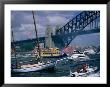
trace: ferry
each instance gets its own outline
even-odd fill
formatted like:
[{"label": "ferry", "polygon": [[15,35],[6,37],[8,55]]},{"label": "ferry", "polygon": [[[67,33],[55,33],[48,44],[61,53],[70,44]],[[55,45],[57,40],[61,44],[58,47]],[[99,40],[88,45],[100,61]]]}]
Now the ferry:
[{"label": "ferry", "polygon": [[[47,48],[49,49],[46,48],[42,48],[40,52],[40,56],[43,58],[58,58],[67,57],[67,54],[65,53],[60,53],[62,52],[58,49],[60,48]],[[37,51],[36,53],[38,53]]]}]

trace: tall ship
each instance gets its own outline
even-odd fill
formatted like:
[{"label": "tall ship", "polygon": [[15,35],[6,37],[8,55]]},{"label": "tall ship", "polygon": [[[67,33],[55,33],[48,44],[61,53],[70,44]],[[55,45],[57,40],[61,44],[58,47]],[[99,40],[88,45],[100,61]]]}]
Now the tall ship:
[{"label": "tall ship", "polygon": [[[35,63],[29,64],[31,63],[25,64],[20,64],[16,56],[17,52],[16,51],[15,44],[13,44],[14,48],[14,54],[16,61],[16,63],[11,65],[11,71],[12,73],[16,73],[27,72],[38,71],[46,69],[54,69],[55,67],[55,62],[50,61],[44,62],[43,63],[42,56],[45,56],[43,55],[47,56],[48,55],[43,54],[40,48],[39,43],[37,32],[35,20],[34,13],[34,11],[32,11],[34,23],[36,35],[37,41],[36,40],[37,48],[37,54],[39,55],[36,55],[36,58],[40,60],[37,61],[37,63]],[[12,37],[14,43],[14,39],[13,30],[12,32]]]}]

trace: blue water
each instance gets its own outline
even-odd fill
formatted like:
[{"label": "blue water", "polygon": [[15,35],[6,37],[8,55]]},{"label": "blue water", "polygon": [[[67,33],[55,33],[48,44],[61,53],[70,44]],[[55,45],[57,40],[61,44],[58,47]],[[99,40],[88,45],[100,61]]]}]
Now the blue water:
[{"label": "blue water", "polygon": [[[12,73],[11,76],[14,77],[56,77],[69,76],[70,72],[70,70],[74,71],[76,68],[81,67],[81,65],[86,63],[90,65],[91,66],[97,66],[99,71],[100,69],[100,55],[89,55],[90,59],[90,60],[85,61],[77,60],[78,61],[69,60],[66,58],[44,58],[43,61],[45,62],[49,60],[53,61],[54,62],[58,61],[58,62],[57,62],[54,70],[45,70],[33,72],[21,73]],[[23,64],[30,63],[28,62],[32,63],[34,63],[38,62],[34,60],[37,58],[32,58],[28,57],[30,58],[18,58],[17,61],[21,62],[22,60]],[[15,59],[14,58],[11,60],[12,64],[16,63],[15,62]],[[61,60],[59,61],[57,60]]]}]

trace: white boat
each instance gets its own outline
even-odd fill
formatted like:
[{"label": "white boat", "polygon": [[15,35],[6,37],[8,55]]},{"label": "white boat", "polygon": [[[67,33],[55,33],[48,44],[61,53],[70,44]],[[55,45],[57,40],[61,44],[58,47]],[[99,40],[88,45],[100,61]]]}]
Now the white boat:
[{"label": "white boat", "polygon": [[74,72],[74,74],[71,70],[70,72],[70,76],[73,77],[86,77],[93,76],[94,73],[95,75],[95,71],[99,68],[95,67],[91,67],[87,66],[84,70],[84,68]]},{"label": "white boat", "polygon": [[89,57],[83,53],[74,53],[69,57],[67,58],[69,59],[73,59],[71,60],[80,59],[89,59]]},{"label": "white boat", "polygon": [[55,67],[55,64],[50,62],[45,63],[47,64],[41,63],[40,62],[37,64],[31,64],[23,65],[19,68],[15,69],[17,68],[13,69],[12,70],[13,74],[15,72],[19,72],[17,73],[22,72],[26,72],[39,71],[45,69],[51,69]]},{"label": "white boat", "polygon": [[95,54],[96,52],[92,49],[85,49],[84,53],[87,54]]}]

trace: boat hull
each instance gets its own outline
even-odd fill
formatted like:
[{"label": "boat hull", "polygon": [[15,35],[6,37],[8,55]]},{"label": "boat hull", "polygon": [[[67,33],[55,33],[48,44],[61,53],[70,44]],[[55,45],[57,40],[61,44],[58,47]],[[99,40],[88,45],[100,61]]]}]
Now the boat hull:
[{"label": "boat hull", "polygon": [[43,65],[39,67],[26,68],[18,69],[12,69],[12,73],[17,73],[15,72],[21,73],[19,72],[23,73],[21,72],[27,72],[38,71],[46,69],[51,69],[55,67],[55,64],[52,63],[50,64]]}]

